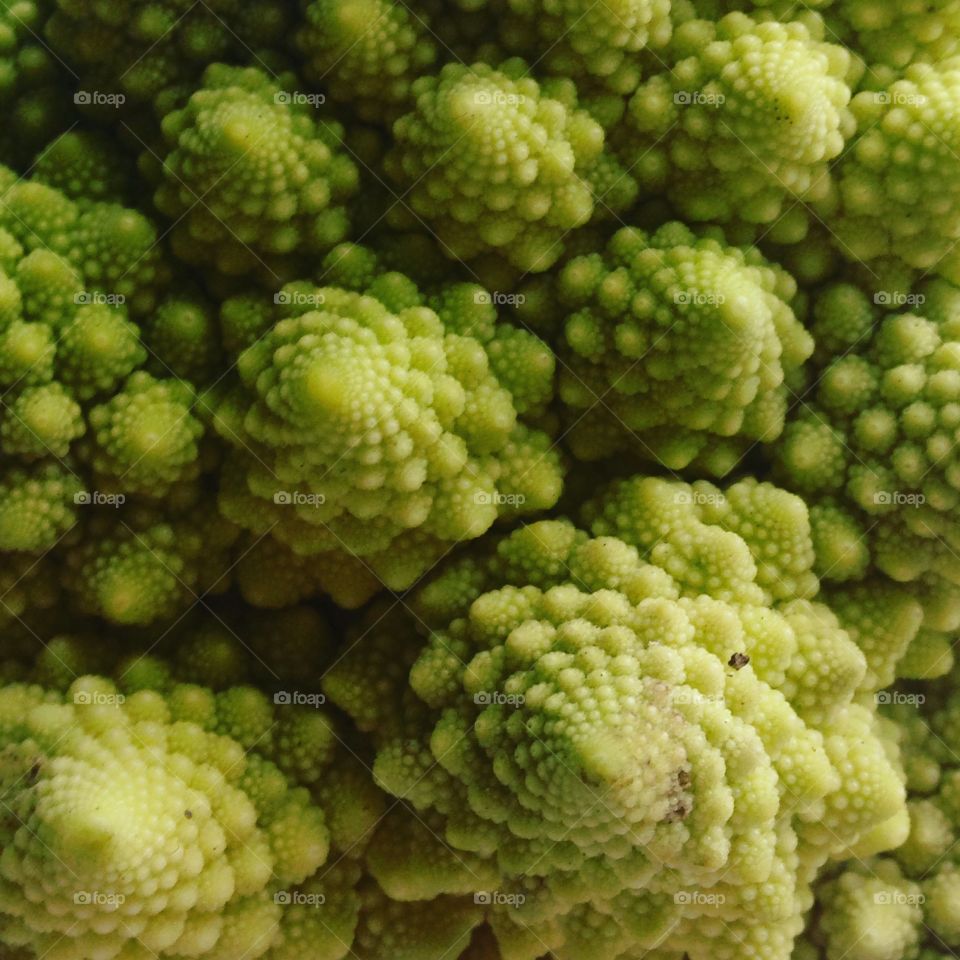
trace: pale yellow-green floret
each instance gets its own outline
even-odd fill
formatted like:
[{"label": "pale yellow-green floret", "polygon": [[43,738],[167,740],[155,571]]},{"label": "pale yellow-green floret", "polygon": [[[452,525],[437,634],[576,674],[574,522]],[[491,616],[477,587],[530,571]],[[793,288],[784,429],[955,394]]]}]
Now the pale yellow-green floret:
[{"label": "pale yellow-green floret", "polygon": [[[345,901],[339,909],[320,915],[330,838],[322,808],[307,789],[321,780],[332,753],[328,717],[308,708],[272,703],[260,691],[237,687],[217,693],[199,686],[168,684],[160,688],[118,686],[103,677],[82,676],[65,691],[15,684],[0,691],[0,796],[8,815],[1,826],[0,909],[4,944],[61,960],[108,955],[139,960],[160,954],[173,958],[290,957],[289,945],[316,937],[314,957],[337,960],[345,955],[359,906],[347,872],[330,892],[332,901]],[[314,759],[305,766],[298,759],[307,754]]]},{"label": "pale yellow-green floret", "polygon": [[[482,289],[466,287],[467,299],[451,291],[435,300],[438,315],[410,281],[399,274],[380,274],[359,293],[333,286],[290,285],[276,299],[281,306],[275,324],[238,358],[239,381],[216,406],[215,427],[236,450],[226,467],[219,502],[225,515],[258,534],[268,533],[303,558],[359,558],[368,571],[357,570],[367,591],[371,572],[394,590],[406,588],[455,543],[480,537],[497,519],[550,508],[561,494],[560,460],[547,436],[518,420],[518,408],[541,407],[552,392],[553,360],[536,337],[494,327],[496,314],[489,302],[473,296]],[[365,252],[349,247],[334,251],[331,267],[349,283],[351,264]],[[351,606],[355,592],[343,583]]]},{"label": "pale yellow-green floret", "polygon": [[327,251],[346,236],[350,224],[344,203],[358,191],[358,170],[341,147],[342,128],[336,123],[317,122],[301,92],[286,90],[260,70],[236,68],[214,63],[204,74],[204,83],[181,109],[169,112],[162,121],[167,150],[163,161],[163,178],[154,195],[156,206],[174,222],[172,238],[177,251],[189,262],[209,264],[230,275],[262,275],[270,284],[293,260]]},{"label": "pale yellow-green floret", "polygon": [[960,769],[953,746],[960,728],[960,718],[955,695],[955,675],[933,683],[905,685],[878,695],[882,710],[894,722],[890,727],[897,732],[910,795],[903,835],[897,848],[885,855],[847,864],[839,873],[822,884],[818,892],[818,913],[810,931],[810,940],[822,946],[825,960],[896,960],[950,956],[960,947],[960,866],[957,849],[960,808]]},{"label": "pale yellow-green floret", "polygon": [[[902,822],[904,786],[875,715],[856,701],[866,676],[866,659],[828,608],[810,599],[817,591],[808,515],[799,498],[751,480],[722,489],[640,478],[616,486],[587,509],[589,534],[564,521],[537,522],[448,566],[413,596],[417,620],[431,630],[424,641],[399,613],[376,612],[323,682],[325,690],[378,744],[373,777],[402,803],[388,837],[374,838],[375,874],[388,893],[419,903],[441,894],[478,896],[505,960],[536,960],[547,947],[559,959],[616,960],[638,949],[681,953],[690,958],[753,956],[786,960],[812,901],[810,883],[826,860],[843,857],[864,838]],[[415,843],[419,822],[428,825],[435,838]]]},{"label": "pale yellow-green floret", "polygon": [[[822,357],[823,367],[810,392],[798,403],[774,449],[774,476],[811,502],[818,572],[826,581],[841,581],[861,596],[855,603],[874,622],[864,639],[879,652],[899,629],[894,615],[878,631],[876,605],[901,604],[904,591],[874,575],[878,571],[905,584],[923,608],[923,626],[914,652],[903,661],[903,675],[919,678],[943,675],[952,665],[950,634],[960,625],[956,555],[960,534],[956,516],[960,495],[960,468],[956,457],[960,432],[960,349],[954,288],[943,279],[923,284],[913,296],[915,312],[881,315],[864,294],[842,284],[828,289],[824,296],[828,304],[817,322],[826,324],[845,303],[850,330],[841,335],[851,343],[845,348],[838,342],[839,355]],[[899,641],[886,650],[894,654]]]},{"label": "pale yellow-green floret", "polygon": [[594,197],[588,175],[604,148],[604,130],[583,110],[546,96],[521,61],[509,61],[497,69],[485,64],[447,64],[437,76],[422,76],[412,86],[415,108],[393,124],[394,145],[386,159],[387,173],[408,192],[408,203],[434,230],[448,254],[467,261],[486,253],[496,253],[523,271],[545,271],[563,254],[565,234],[587,223],[594,212]]},{"label": "pale yellow-green floret", "polygon": [[303,55],[307,77],[328,89],[333,99],[348,102],[364,119],[374,121],[393,120],[409,105],[413,81],[431,66],[437,57],[437,43],[425,19],[392,0],[313,0],[305,7],[304,22],[297,34],[297,44]]},{"label": "pale yellow-green floret", "polygon": [[822,23],[756,21],[742,13],[732,13],[719,20],[691,20],[678,26],[653,75],[638,88],[612,140],[617,153],[629,167],[647,196],[666,196],[684,219],[729,224],[750,237],[763,224],[765,237],[781,242],[795,242],[805,236],[810,223],[796,199],[817,200],[830,194],[829,163],[839,156],[855,125],[849,108],[851,59],[848,50],[828,41]]},{"label": "pale yellow-green floret", "polygon": [[556,337],[560,362],[558,396],[569,409],[568,441],[580,459],[597,459],[629,451],[677,470],[694,465],[721,476],[735,466],[751,442],[773,440],[780,434],[801,366],[813,351],[813,342],[789,306],[797,287],[790,276],[754,251],[727,245],[721,233],[698,236],[680,223],[669,223],[651,234],[632,228],[620,229],[604,250],[571,259],[557,275],[553,302],[546,308],[560,328]]},{"label": "pale yellow-green floret", "polygon": [[935,64],[915,64],[885,89],[860,92],[850,104],[859,130],[838,166],[839,213],[831,218],[831,231],[840,254],[850,260],[869,263],[892,255],[923,275],[935,272],[955,282],[960,276],[956,246],[960,233],[960,183],[955,166],[960,110],[960,59],[954,57]]}]

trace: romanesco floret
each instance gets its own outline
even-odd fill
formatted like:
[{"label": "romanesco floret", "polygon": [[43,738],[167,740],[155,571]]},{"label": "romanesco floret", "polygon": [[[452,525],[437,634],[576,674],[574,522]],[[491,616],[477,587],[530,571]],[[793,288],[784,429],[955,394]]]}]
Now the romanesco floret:
[{"label": "romanesco floret", "polygon": [[44,31],[56,52],[80,73],[78,85],[85,96],[79,103],[95,104],[94,94],[127,99],[110,101],[111,108],[154,103],[161,111],[196,84],[208,63],[262,61],[266,48],[280,47],[291,31],[292,14],[285,4],[276,0],[207,0],[198,5],[187,0],[132,0],[116,6],[97,0],[53,0],[54,11]]},{"label": "romanesco floret", "polygon": [[838,251],[847,259],[868,263],[891,254],[925,275],[933,270],[952,280],[960,278],[956,247],[960,232],[960,182],[953,164],[957,147],[956,133],[960,111],[960,59],[955,57],[936,64],[915,64],[884,90],[860,92],[851,103],[859,130],[839,165],[840,212],[830,223]]},{"label": "romanesco floret", "polygon": [[86,489],[73,501],[85,509],[102,505],[84,518],[83,537],[64,541],[62,582],[73,605],[84,614],[99,616],[117,624],[141,625],[176,616],[208,590],[221,591],[229,587],[230,549],[237,537],[237,528],[217,513],[213,499],[191,487],[180,492],[187,502],[181,505],[172,495],[165,516],[154,507],[131,503],[131,510],[120,511],[128,505],[118,495],[97,491],[97,499]]},{"label": "romanesco floret", "polygon": [[829,960],[847,957],[851,960],[900,960],[904,957],[917,955],[923,911],[921,905],[923,895],[919,886],[903,876],[893,861],[868,861],[862,868],[856,864],[820,888],[819,895],[826,907],[820,923],[820,935],[825,943],[825,957]]},{"label": "romanesco floret", "polygon": [[85,429],[80,406],[60,383],[54,382],[27,387],[12,400],[5,404],[0,425],[0,441],[5,452],[29,460],[47,457],[61,458],[67,455],[72,442],[84,433]]},{"label": "romanesco floret", "polygon": [[437,76],[421,76],[411,88],[417,107],[394,123],[394,147],[386,159],[386,169],[403,188],[414,211],[433,227],[449,255],[467,261],[485,253],[496,253],[523,271],[544,271],[562,255],[564,234],[588,222],[594,212],[594,195],[587,174],[603,151],[604,131],[585,111],[545,95],[522,61],[508,61],[496,69],[486,64],[447,64]]},{"label": "romanesco floret", "polygon": [[[158,242],[156,227],[137,211],[91,198],[77,203],[55,188],[36,181],[18,181],[0,194],[0,246],[5,250],[0,265],[0,443],[5,500],[0,543],[6,562],[21,566],[10,554],[22,554],[34,565],[51,549],[65,562],[60,570],[44,568],[75,608],[124,623],[146,623],[173,612],[201,591],[203,550],[219,569],[208,578],[215,581],[229,567],[228,552],[237,530],[213,513],[202,524],[209,543],[197,542],[188,514],[204,496],[202,489],[185,489],[215,463],[203,463],[200,445],[204,427],[195,412],[195,387],[177,375],[195,377],[197,386],[214,373],[213,367],[182,363],[186,339],[161,336],[165,321],[184,301],[167,299],[175,273]],[[216,331],[208,324],[194,335],[192,347],[207,357],[216,346]],[[168,498],[166,517],[156,512],[160,501]],[[158,377],[143,370],[149,361]]]},{"label": "romanesco floret", "polygon": [[172,279],[172,268],[158,244],[158,231],[151,221],[135,210],[112,203],[78,204],[59,191],[39,182],[21,180],[4,186],[0,199],[0,225],[5,231],[3,269],[19,287],[23,313],[31,320],[39,321],[58,331],[66,324],[77,305],[96,303],[125,306],[132,315],[139,318],[153,310]]},{"label": "romanesco floret", "polygon": [[960,40],[960,4],[955,0],[835,0],[823,13],[831,31],[865,59],[878,77],[891,77],[913,63],[922,62],[935,63],[957,54]]},{"label": "romanesco floret", "polygon": [[552,507],[560,495],[562,470],[547,436],[519,422],[513,397],[496,376],[500,367],[507,385],[515,384],[523,405],[549,396],[553,369],[529,339],[530,349],[511,355],[496,348],[517,340],[510,330],[499,336],[489,295],[476,286],[449,290],[434,301],[435,313],[410,279],[386,272],[365,285],[354,262],[366,263],[364,252],[349,248],[334,251],[329,261],[332,279],[353,277],[363,294],[335,286],[288,285],[275,297],[275,324],[237,358],[239,380],[216,406],[215,428],[237,450],[225,471],[219,506],[227,517],[261,535],[268,533],[301,556],[356,556],[393,590],[406,588],[455,543],[480,537],[501,515],[511,517]]},{"label": "romanesco floret", "polygon": [[83,493],[83,484],[77,476],[56,462],[30,466],[9,468],[4,471],[0,483],[2,502],[0,509],[0,550],[5,551],[4,562],[10,563],[9,552],[41,553],[57,543],[70,529],[76,521],[75,501],[77,496]]},{"label": "romanesco floret", "polygon": [[414,900],[487,888],[487,871],[495,869],[497,898],[480,899],[506,960],[534,960],[548,947],[555,958],[618,958],[653,949],[699,958],[751,956],[786,959],[811,901],[810,884],[820,866],[902,811],[903,786],[871,713],[854,700],[866,672],[863,656],[827,608],[806,598],[816,591],[807,514],[800,499],[762,484],[733,485],[727,502],[718,488],[639,478],[603,497],[590,508],[592,536],[561,520],[535,523],[452,565],[414,595],[416,617],[431,629],[425,642],[394,616],[366,629],[325,676],[324,691],[376,741],[375,781],[434,828],[436,840],[417,847],[431,865],[424,877],[405,847],[414,823],[373,839],[368,865],[385,892]]},{"label": "romanesco floret", "polygon": [[954,674],[932,685],[908,685],[878,694],[884,712],[896,721],[911,799],[908,805],[909,819],[905,842],[890,854],[849,865],[823,885],[818,894],[819,916],[811,931],[811,940],[822,945],[824,960],[901,960],[906,957],[950,956],[960,945],[957,904],[960,900],[960,864],[957,847],[960,806],[960,765],[953,749],[960,726],[960,718],[954,690],[956,681]]},{"label": "romanesco floret", "polygon": [[282,264],[327,250],[346,237],[349,224],[344,202],[357,191],[358,175],[354,163],[341,149],[341,126],[313,119],[310,105],[297,99],[260,71],[214,65],[205,72],[203,86],[192,95],[184,108],[170,113],[162,121],[167,150],[163,166],[163,181],[155,195],[156,206],[174,221],[173,242],[178,254],[189,263],[210,263],[228,275],[262,272],[270,284],[292,272]]},{"label": "romanesco floret", "polygon": [[677,222],[649,234],[627,227],[615,233],[604,251],[573,258],[557,274],[554,296],[545,309],[562,328],[556,334],[560,364],[558,395],[570,411],[567,440],[580,459],[596,459],[631,450],[677,470],[693,463],[721,476],[734,466],[752,440],[774,440],[782,430],[792,384],[797,384],[799,368],[812,351],[812,341],[788,305],[796,290],[793,279],[753,250],[727,246],[719,234],[699,237]]},{"label": "romanesco floret", "polygon": [[[322,711],[267,696],[247,686],[215,691],[169,678],[168,671],[133,667],[140,684],[129,684],[120,668],[115,683],[103,676],[78,676],[66,689],[14,683],[0,691],[0,796],[9,815],[0,827],[4,859],[0,871],[0,906],[4,943],[59,958],[89,956],[230,958],[242,955],[279,960],[299,956],[308,941],[316,958],[336,960],[344,956],[356,925],[359,898],[352,892],[351,869],[324,867],[332,842],[321,804],[311,792],[327,774],[335,743],[330,720]],[[311,910],[329,893],[332,910]],[[60,650],[79,667],[85,657]],[[155,686],[143,681],[165,677]]]},{"label": "romanesco floret", "polygon": [[61,64],[43,40],[45,22],[49,15],[50,0],[11,0],[0,7],[0,105],[4,112],[4,125],[0,137],[0,156],[5,163],[29,165],[32,155],[68,124],[68,90]]},{"label": "romanesco floret", "polygon": [[313,0],[305,7],[304,22],[297,33],[297,44],[303,55],[307,78],[326,87],[334,100],[347,102],[359,110],[360,116],[369,121],[393,121],[410,106],[411,88],[415,79],[431,68],[437,57],[437,44],[426,20],[396,0]]},{"label": "romanesco floret", "polygon": [[[708,19],[715,19],[730,11],[745,11],[756,17],[809,22],[821,16],[832,43],[841,43],[865,62],[870,69],[864,80],[871,85],[894,79],[910,64],[920,62],[936,63],[956,54],[960,38],[960,3],[956,0],[814,0],[799,7],[790,0],[692,0],[698,15]],[[674,11],[678,16],[682,8],[679,4]]]},{"label": "romanesco floret", "polygon": [[[927,634],[933,634],[947,641],[945,634],[931,628],[948,624],[935,624],[935,618],[928,615],[929,604],[921,603],[912,590],[900,588],[885,578],[873,575],[855,582],[826,586],[821,598],[828,604],[864,655],[867,663],[867,673],[863,685],[864,690],[879,691],[893,683],[897,676],[918,677],[919,655],[928,643]],[[940,673],[948,671],[953,660],[945,656]],[[822,565],[824,558],[818,543],[814,540],[818,563]],[[827,579],[831,575],[828,569],[823,575]],[[816,508],[810,510],[812,522]]]},{"label": "romanesco floret", "polygon": [[147,367],[157,376],[171,376],[199,384],[215,382],[222,368],[222,350],[215,312],[202,296],[188,294],[166,299],[151,315],[143,320],[141,328],[149,353]]},{"label": "romanesco floret", "polygon": [[647,195],[665,195],[685,219],[735,225],[746,239],[754,237],[758,225],[767,225],[772,239],[803,239],[809,222],[794,199],[818,200],[830,192],[828,164],[840,154],[855,125],[848,107],[850,58],[847,49],[824,41],[822,25],[814,33],[804,22],[757,22],[742,14],[731,14],[716,22],[695,19],[679,26],[665,54],[670,71],[659,70],[637,90],[611,142]]},{"label": "romanesco floret", "polygon": [[31,170],[31,178],[59,190],[77,203],[125,203],[131,195],[132,166],[127,159],[119,155],[108,136],[91,132],[71,130],[49,143],[37,157]]},{"label": "romanesco floret", "polygon": [[656,56],[670,38],[673,26],[670,0],[608,0],[598,3],[587,0],[487,0],[486,5],[498,28],[498,39],[505,49],[536,61],[539,71],[576,79],[585,89],[601,86],[620,94],[632,93],[641,79],[643,63],[638,54],[650,47]]},{"label": "romanesco floret", "polygon": [[88,414],[92,442],[88,460],[95,477],[115,478],[113,482],[132,492],[161,496],[175,483],[194,478],[199,470],[197,441],[204,428],[190,410],[195,398],[189,384],[176,380],[158,380],[142,370],[130,376],[122,389],[105,403],[92,407]]},{"label": "romanesco floret", "polygon": [[0,9],[0,290],[0,959],[17,960],[944,960],[960,952],[960,723],[955,650],[960,618],[960,216],[957,207],[960,0],[16,0]]},{"label": "romanesco floret", "polygon": [[[960,427],[960,354],[956,315],[929,320],[918,313],[890,314],[876,324],[857,351],[838,356],[825,366],[809,398],[799,405],[776,447],[776,470],[785,483],[812,499],[819,496],[842,497],[846,513],[858,519],[862,538],[868,544],[873,562],[890,577],[907,582],[931,572],[955,582],[954,553],[960,540],[955,510],[960,499],[960,470],[956,464],[957,432]],[[822,533],[827,540],[834,525]],[[837,579],[844,579],[844,564]]]},{"label": "romanesco floret", "polygon": [[127,318],[123,311],[107,303],[93,302],[79,306],[70,322],[62,328],[56,350],[55,371],[58,379],[82,402],[115,391],[126,376],[139,367],[147,360],[147,353],[141,341],[138,326]]}]

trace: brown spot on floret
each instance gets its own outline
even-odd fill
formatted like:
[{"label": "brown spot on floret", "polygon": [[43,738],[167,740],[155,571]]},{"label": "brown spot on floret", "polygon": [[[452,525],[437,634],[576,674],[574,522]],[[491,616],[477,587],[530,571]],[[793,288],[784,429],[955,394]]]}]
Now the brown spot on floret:
[{"label": "brown spot on floret", "polygon": [[741,669],[750,663],[750,658],[746,653],[736,652],[730,658],[727,664],[735,670],[739,670]]},{"label": "brown spot on floret", "polygon": [[677,799],[668,811],[664,819],[668,823],[672,823],[680,820],[684,820],[689,814],[692,808],[692,804],[688,797]]},{"label": "brown spot on floret", "polygon": [[689,771],[685,769],[678,769],[673,776],[675,786],[672,791],[671,804],[664,818],[665,822],[670,823],[685,819],[692,810],[692,798],[685,793],[692,781]]}]

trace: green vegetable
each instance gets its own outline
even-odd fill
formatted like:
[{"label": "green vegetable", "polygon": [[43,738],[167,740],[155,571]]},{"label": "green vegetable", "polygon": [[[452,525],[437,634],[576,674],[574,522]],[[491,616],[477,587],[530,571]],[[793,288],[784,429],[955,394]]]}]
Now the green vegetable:
[{"label": "green vegetable", "polygon": [[561,365],[558,388],[561,400],[573,410],[568,441],[577,457],[593,461],[630,448],[677,471],[694,463],[710,472],[723,475],[740,459],[744,446],[739,437],[771,441],[782,431],[792,384],[813,343],[788,305],[796,290],[793,279],[753,251],[725,246],[721,235],[698,237],[680,223],[671,223],[650,235],[626,227],[616,233],[603,251],[573,258],[557,273],[554,294],[544,311],[562,324],[558,349]]},{"label": "green vegetable", "polygon": [[960,712],[955,648],[960,624],[960,0],[9,0],[0,17],[0,959],[20,960],[941,960],[960,950]]},{"label": "green vegetable", "polygon": [[524,406],[549,400],[554,362],[546,347],[534,337],[495,326],[495,312],[480,287],[449,288],[429,302],[409,279],[397,273],[378,274],[368,283],[365,268],[374,266],[362,248],[335,249],[329,265],[334,277],[365,291],[364,295],[336,286],[287,285],[278,296],[277,321],[237,357],[239,381],[215,408],[216,431],[236,450],[224,473],[219,506],[225,517],[261,535],[269,534],[303,557],[345,553],[361,558],[380,579],[395,590],[408,587],[457,542],[479,538],[500,516],[515,516],[552,507],[562,490],[560,463],[546,435],[519,423],[517,406],[497,376],[501,370]]},{"label": "green vegetable", "polygon": [[173,111],[163,119],[163,133],[168,146],[163,166],[164,179],[155,196],[156,207],[179,224],[174,234],[174,246],[187,262],[210,263],[229,275],[261,269],[269,271],[269,283],[278,276],[264,259],[316,255],[344,238],[350,225],[343,204],[356,191],[357,173],[353,162],[339,151],[340,125],[315,124],[306,105],[291,101],[291,95],[256,69],[243,70],[213,65],[204,73],[203,84],[182,110]]},{"label": "green vegetable", "polygon": [[[538,958],[546,945],[557,958],[616,956],[629,947],[737,957],[745,944],[790,944],[810,899],[809,882],[827,858],[845,856],[861,837],[902,813],[903,786],[872,713],[854,701],[865,674],[865,659],[826,607],[805,599],[816,591],[806,512],[799,498],[747,480],[728,489],[649,479],[626,481],[586,508],[593,537],[563,520],[534,523],[475,556],[454,563],[415,597],[416,620],[430,628],[425,640],[379,613],[326,676],[323,688],[378,745],[372,772],[378,785],[416,810],[375,836],[368,857],[371,871],[389,896],[415,901],[490,884],[502,897],[490,914],[502,957]],[[420,832],[417,822],[429,824],[437,839],[411,859],[405,834]],[[710,930],[715,917],[724,918],[723,930]]]},{"label": "green vegetable", "polygon": [[411,207],[436,228],[440,240],[451,255],[468,260],[495,249],[521,270],[541,271],[550,267],[563,251],[563,235],[589,221],[595,210],[588,172],[602,153],[604,137],[602,128],[581,109],[544,95],[521,61],[511,61],[496,69],[482,63],[469,68],[458,64],[447,65],[437,77],[421,77],[411,89],[417,107],[394,124],[395,147],[386,159],[386,170],[409,193]]},{"label": "green vegetable", "polygon": [[[273,702],[253,688],[236,686],[218,692],[189,682],[172,683],[166,670],[139,661],[117,675],[119,686],[102,677],[80,676],[66,689],[11,683],[0,694],[0,738],[3,744],[0,790],[11,816],[0,829],[5,853],[0,891],[6,943],[62,958],[117,953],[136,958],[160,951],[170,956],[287,956],[306,940],[314,941],[318,956],[342,957],[339,941],[353,934],[359,899],[336,885],[351,878],[351,865],[329,865],[331,837],[318,794],[336,747],[331,718],[322,711]],[[323,915],[308,905],[324,901]]]}]

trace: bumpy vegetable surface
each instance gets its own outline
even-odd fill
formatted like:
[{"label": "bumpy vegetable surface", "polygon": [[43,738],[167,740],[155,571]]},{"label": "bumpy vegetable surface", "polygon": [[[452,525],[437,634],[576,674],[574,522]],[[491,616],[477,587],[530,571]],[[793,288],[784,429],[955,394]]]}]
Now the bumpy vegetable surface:
[{"label": "bumpy vegetable surface", "polygon": [[694,19],[678,29],[665,55],[671,70],[658,72],[633,94],[616,143],[621,156],[635,165],[640,184],[650,193],[666,193],[685,219],[747,225],[768,224],[775,234],[786,235],[803,227],[790,198],[819,199],[830,190],[827,164],[839,155],[855,124],[848,108],[850,57],[844,48],[825,42],[822,28],[812,34],[804,23],[756,22],[741,14],[732,14],[717,22]]},{"label": "bumpy vegetable surface", "polygon": [[425,643],[410,633],[399,648],[396,626],[370,628],[326,677],[325,689],[377,742],[374,778],[444,837],[427,866],[408,863],[397,840],[370,865],[382,887],[397,898],[419,900],[495,882],[498,895],[489,915],[504,958],[536,958],[547,945],[558,958],[616,958],[629,948],[674,950],[692,957],[739,956],[745,942],[761,957],[785,956],[811,901],[809,883],[819,867],[901,813],[903,787],[871,712],[853,701],[865,673],[865,659],[828,609],[807,599],[817,588],[806,512],[799,498],[749,480],[728,489],[651,480],[629,480],[587,507],[591,536],[566,522],[538,522],[500,541],[494,551],[455,563],[415,597],[417,616],[432,629]]},{"label": "bumpy vegetable surface", "polygon": [[741,440],[773,440],[782,431],[792,383],[797,384],[797,372],[812,350],[812,341],[788,305],[796,290],[793,279],[752,252],[724,245],[722,236],[699,237],[679,223],[666,224],[652,235],[626,228],[616,233],[603,252],[574,257],[558,272],[555,289],[544,310],[555,324],[559,314],[560,399],[572,409],[569,441],[578,458],[596,459],[629,449],[679,470],[695,462],[721,475],[737,463],[746,445]]},{"label": "bumpy vegetable surface", "polygon": [[521,62],[512,61],[495,70],[483,63],[469,67],[448,64],[437,77],[423,77],[412,85],[417,109],[398,120],[394,127],[395,148],[387,158],[387,170],[409,194],[413,209],[433,224],[443,245],[454,256],[466,260],[494,250],[522,270],[541,271],[551,266],[563,252],[563,235],[589,221],[594,212],[594,193],[588,176],[604,146],[603,128],[583,110],[545,95]]},{"label": "bumpy vegetable surface", "polygon": [[[194,683],[174,683],[164,662],[144,659],[126,663],[115,684],[102,677],[80,676],[65,689],[22,684],[7,685],[0,696],[0,737],[3,747],[0,795],[11,816],[3,825],[4,864],[0,890],[6,943],[67,958],[104,953],[142,958],[159,952],[172,957],[285,957],[312,941],[319,957],[343,957],[338,941],[350,936],[356,923],[358,897],[327,885],[351,872],[328,864],[332,837],[318,796],[336,746],[328,714],[238,685],[217,692]],[[76,669],[92,655],[83,645],[61,646],[52,667],[68,655]]]},{"label": "bumpy vegetable surface", "polygon": [[908,805],[909,831],[905,843],[891,854],[845,868],[823,884],[824,912],[812,934],[828,960],[844,954],[858,960],[865,958],[950,955],[960,944],[957,905],[960,888],[960,869],[956,851],[960,773],[953,747],[957,733],[958,707],[948,683],[908,688],[882,697],[884,713],[899,726],[908,784],[913,795]]},{"label": "bumpy vegetable surface", "polygon": [[[916,594],[926,608],[926,629],[920,644],[933,645],[901,665],[906,676],[938,676],[952,667],[950,634],[960,626],[960,598],[955,559],[960,478],[956,460],[960,422],[960,344],[957,337],[956,289],[937,280],[912,297],[918,312],[889,314],[875,309],[861,292],[845,286],[826,291],[820,324],[831,324],[842,354],[825,365],[809,398],[800,405],[776,447],[775,473],[812,501],[821,573],[828,580],[861,580],[876,568],[895,580],[919,585]],[[841,313],[850,326],[845,330],[832,321]]]},{"label": "bumpy vegetable surface", "polygon": [[943,960],[960,952],[958,640],[960,613],[960,0],[8,0],[0,15],[0,960]]},{"label": "bumpy vegetable surface", "polygon": [[[522,402],[549,393],[553,365],[547,349],[532,337],[517,339],[508,328],[498,332],[483,289],[470,286],[448,289],[434,298],[435,312],[413,283],[401,274],[382,274],[370,282],[353,271],[369,265],[363,250],[334,251],[331,269],[367,292],[362,294],[334,286],[288,285],[277,295],[279,320],[237,358],[240,383],[216,406],[216,430],[239,451],[225,472],[220,504],[225,516],[285,543],[301,556],[347,552],[364,560],[389,587],[405,589],[455,543],[480,537],[500,516],[514,516],[551,507],[561,492],[560,464],[546,436],[518,422],[511,385]],[[496,374],[503,369],[506,388]]]},{"label": "bumpy vegetable surface", "polygon": [[292,96],[259,71],[214,67],[206,70],[203,86],[182,109],[165,116],[162,129],[169,148],[163,164],[164,181],[155,196],[157,207],[178,224],[173,238],[185,260],[199,262],[212,261],[217,268],[229,274],[272,269],[266,259],[308,255],[327,250],[345,237],[349,223],[343,204],[356,190],[357,172],[351,160],[339,151],[340,125],[314,124],[306,105],[292,101]]}]

